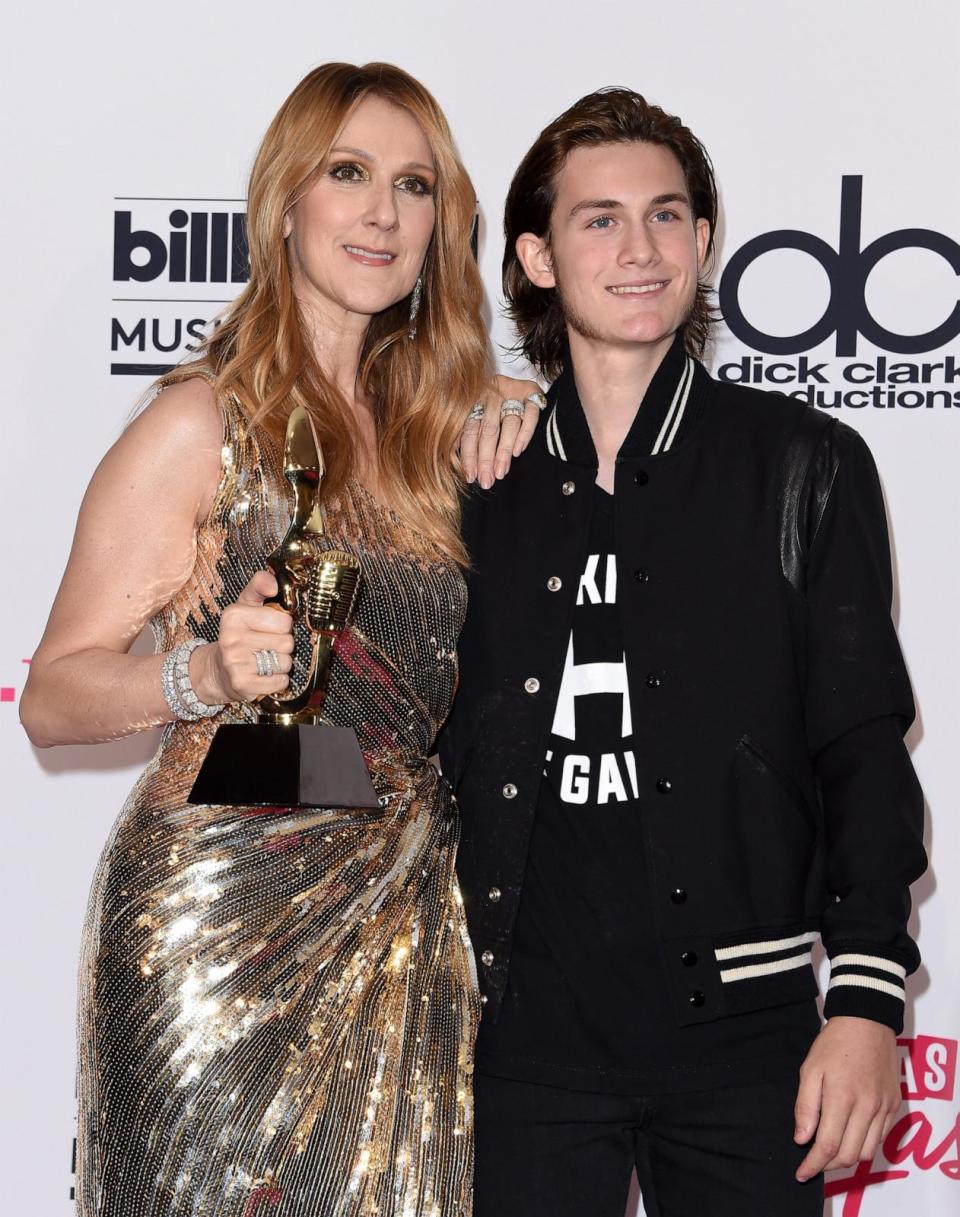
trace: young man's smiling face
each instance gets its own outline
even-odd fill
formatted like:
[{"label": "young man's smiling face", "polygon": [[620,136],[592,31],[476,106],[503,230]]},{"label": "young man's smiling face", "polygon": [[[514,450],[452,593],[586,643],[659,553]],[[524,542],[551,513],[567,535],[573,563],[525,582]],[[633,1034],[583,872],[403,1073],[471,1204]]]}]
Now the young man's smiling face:
[{"label": "young man's smiling face", "polygon": [[637,140],[572,150],[557,177],[549,240],[525,233],[517,241],[517,253],[529,278],[538,287],[557,289],[568,329],[591,341],[620,347],[667,344],[692,311],[700,271],[708,249],[710,232],[707,219],[694,219],[683,170],[675,155],[664,146]]}]

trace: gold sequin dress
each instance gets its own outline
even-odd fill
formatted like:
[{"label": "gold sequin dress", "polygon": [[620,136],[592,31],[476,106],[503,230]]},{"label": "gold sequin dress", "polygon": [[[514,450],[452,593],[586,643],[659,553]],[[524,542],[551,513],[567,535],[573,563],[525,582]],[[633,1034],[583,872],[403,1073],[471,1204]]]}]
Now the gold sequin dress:
[{"label": "gold sequin dress", "polygon": [[[465,587],[458,568],[357,485],[326,510],[330,544],[359,556],[364,582],[352,625],[337,644],[325,712],[332,722],[355,727],[383,807],[371,812],[188,806],[186,797],[218,721],[238,721],[248,712],[234,705],[209,722],[170,724],[157,755],[135,786],[107,842],[93,886],[85,929],[80,978],[77,1198],[79,1217],[467,1217],[471,1208],[472,1142],[471,1069],[480,1000],[454,869],[458,825],[448,789],[426,758],[454,694],[457,675],[455,648],[465,608]],[[221,609],[232,601],[286,532],[290,507],[277,444],[248,429],[239,409],[226,405],[222,478],[214,508],[197,534],[196,564],[189,582],[152,621],[159,649],[165,651],[191,635],[215,640]]]}]

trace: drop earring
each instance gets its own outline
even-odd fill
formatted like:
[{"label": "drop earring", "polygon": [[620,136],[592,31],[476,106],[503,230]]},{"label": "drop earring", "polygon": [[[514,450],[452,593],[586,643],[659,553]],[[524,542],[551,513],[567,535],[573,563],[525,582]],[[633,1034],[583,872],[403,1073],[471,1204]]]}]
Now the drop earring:
[{"label": "drop earring", "polygon": [[417,332],[417,319],[420,307],[422,295],[422,275],[418,275],[411,297],[409,317],[408,340],[414,340]]}]

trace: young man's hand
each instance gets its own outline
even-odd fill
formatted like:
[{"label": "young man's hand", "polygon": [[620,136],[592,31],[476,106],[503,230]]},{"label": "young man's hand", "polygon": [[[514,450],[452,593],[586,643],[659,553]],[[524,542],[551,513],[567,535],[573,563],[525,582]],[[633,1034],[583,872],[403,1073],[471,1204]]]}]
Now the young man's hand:
[{"label": "young man's hand", "polygon": [[885,1025],[863,1018],[840,1016],[829,1019],[814,1042],[801,1069],[795,1112],[795,1142],[805,1145],[816,1132],[815,1141],[795,1174],[801,1183],[824,1170],[854,1166],[859,1161],[871,1161],[901,1102],[895,1033]]}]

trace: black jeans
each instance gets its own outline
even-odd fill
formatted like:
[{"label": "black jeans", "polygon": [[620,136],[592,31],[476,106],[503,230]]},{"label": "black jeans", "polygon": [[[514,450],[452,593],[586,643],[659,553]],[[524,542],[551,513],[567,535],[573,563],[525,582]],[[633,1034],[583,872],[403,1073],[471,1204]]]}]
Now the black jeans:
[{"label": "black jeans", "polygon": [[822,1217],[823,1176],[800,1185],[793,1174],[809,1148],[794,1144],[793,1108],[797,1083],[793,1078],[703,1092],[650,1097],[589,1093],[479,1075],[475,1076],[476,1158],[474,1217],[624,1217],[632,1172],[635,1166],[647,1217]]}]

